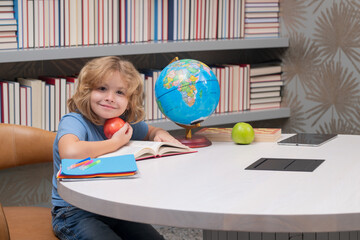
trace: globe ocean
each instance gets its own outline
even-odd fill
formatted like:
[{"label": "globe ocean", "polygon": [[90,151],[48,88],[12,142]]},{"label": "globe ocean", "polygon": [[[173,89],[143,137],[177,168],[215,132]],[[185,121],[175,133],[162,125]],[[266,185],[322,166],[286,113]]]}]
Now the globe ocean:
[{"label": "globe ocean", "polygon": [[182,59],[172,63],[162,70],[155,84],[155,90],[156,100],[160,110],[167,118],[176,123],[186,125],[192,125],[201,122],[212,114],[215,110],[218,104],[220,95],[220,90],[219,83],[215,75],[207,65],[199,61],[190,59]]}]

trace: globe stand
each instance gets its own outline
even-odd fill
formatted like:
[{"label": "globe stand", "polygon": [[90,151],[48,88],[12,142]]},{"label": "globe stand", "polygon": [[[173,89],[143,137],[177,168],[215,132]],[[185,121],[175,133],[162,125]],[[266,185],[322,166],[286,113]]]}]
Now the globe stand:
[{"label": "globe stand", "polygon": [[197,148],[206,147],[212,145],[211,141],[206,138],[206,137],[197,135],[193,136],[192,135],[191,129],[198,127],[200,127],[200,123],[198,123],[194,125],[188,125],[176,124],[179,125],[181,127],[185,128],[186,132],[185,136],[176,136],[175,138],[183,144],[191,148]]}]

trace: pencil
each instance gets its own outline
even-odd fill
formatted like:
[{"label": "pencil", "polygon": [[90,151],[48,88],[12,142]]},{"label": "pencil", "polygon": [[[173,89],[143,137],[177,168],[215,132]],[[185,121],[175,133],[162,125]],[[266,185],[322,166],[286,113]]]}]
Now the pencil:
[{"label": "pencil", "polygon": [[88,165],[83,168],[85,170],[98,164],[102,161],[100,160],[98,160]]}]

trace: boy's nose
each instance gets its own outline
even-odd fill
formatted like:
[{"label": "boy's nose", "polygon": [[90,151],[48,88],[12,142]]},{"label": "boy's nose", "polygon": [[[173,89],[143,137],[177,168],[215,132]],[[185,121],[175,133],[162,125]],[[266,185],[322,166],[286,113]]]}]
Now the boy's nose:
[{"label": "boy's nose", "polygon": [[114,95],[112,93],[108,93],[106,96],[106,100],[112,102],[114,101]]}]

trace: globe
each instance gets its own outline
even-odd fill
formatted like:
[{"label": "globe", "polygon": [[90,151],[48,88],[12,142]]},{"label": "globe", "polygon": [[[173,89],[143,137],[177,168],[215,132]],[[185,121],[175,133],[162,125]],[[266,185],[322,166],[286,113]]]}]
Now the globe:
[{"label": "globe", "polygon": [[219,83],[215,75],[207,65],[199,61],[191,59],[182,59],[171,63],[162,70],[155,84],[155,94],[158,107],[165,116],[172,121],[180,125],[193,125],[202,122],[214,112],[218,104],[220,95],[220,90]]}]

